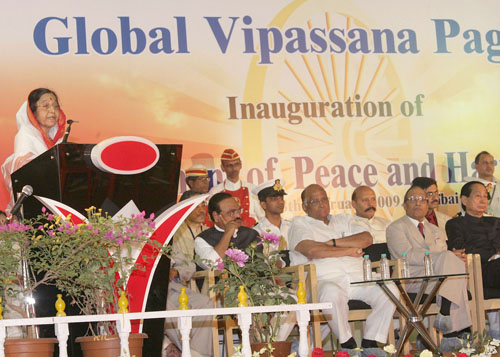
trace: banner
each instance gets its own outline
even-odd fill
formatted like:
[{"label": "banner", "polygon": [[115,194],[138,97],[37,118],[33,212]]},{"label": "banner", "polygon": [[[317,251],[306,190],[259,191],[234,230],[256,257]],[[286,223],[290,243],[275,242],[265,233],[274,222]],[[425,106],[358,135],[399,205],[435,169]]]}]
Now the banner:
[{"label": "banner", "polygon": [[[436,177],[441,191],[441,211],[453,215],[458,211],[459,192],[464,177],[475,175],[473,159],[478,152],[488,149],[496,159],[500,151],[497,143],[499,107],[497,97],[500,87],[500,5],[495,1],[468,2],[444,1],[321,1],[311,0],[235,1],[143,2],[110,0],[99,4],[76,1],[0,3],[1,84],[0,124],[3,132],[0,148],[0,162],[13,152],[16,112],[32,89],[45,86],[57,92],[68,119],[79,121],[73,125],[70,142],[96,143],[112,136],[136,135],[160,144],[183,144],[183,170],[198,162],[214,170],[214,180],[222,180],[219,156],[226,147],[234,148],[243,158],[242,178],[255,184],[281,176],[286,182],[286,217],[302,214],[300,192],[311,182],[322,185],[330,196],[332,213],[351,212],[350,198],[355,186],[368,185],[377,192],[380,215],[393,219],[402,215],[402,196],[415,176]],[[0,208],[4,207],[9,196],[3,191]],[[186,188],[181,176],[180,192]]]}]

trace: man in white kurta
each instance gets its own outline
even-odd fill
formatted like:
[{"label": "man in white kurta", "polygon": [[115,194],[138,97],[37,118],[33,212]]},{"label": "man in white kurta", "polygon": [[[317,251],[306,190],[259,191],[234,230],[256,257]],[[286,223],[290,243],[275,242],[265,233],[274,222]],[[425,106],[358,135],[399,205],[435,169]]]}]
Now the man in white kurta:
[{"label": "man in white kurta", "polygon": [[355,210],[354,220],[361,226],[362,226],[373,236],[373,244],[386,243],[386,229],[390,222],[390,221],[384,218],[376,216],[375,215],[377,208],[377,202],[375,193],[369,186],[360,186],[353,191],[352,198],[352,205]]},{"label": "man in white kurta", "polygon": [[[363,281],[362,261],[363,249],[372,243],[372,237],[365,229],[357,224],[351,215],[330,215],[330,203],[325,191],[321,186],[313,184],[307,187],[302,193],[302,207],[308,216],[294,217],[289,232],[289,247],[316,265],[318,284],[318,293],[320,302],[331,302],[333,306],[331,310],[324,310],[329,325],[338,338],[342,348],[352,355],[359,354],[348,321],[348,301],[352,299],[364,301],[371,306],[372,312],[367,318],[362,341],[363,355],[386,356],[385,352],[378,348],[376,341],[386,343],[389,328],[395,310],[395,306],[377,285],[365,285],[361,286],[351,285],[351,282]],[[296,259],[292,257],[292,265],[297,265]],[[398,293],[394,286],[392,292],[398,297]]]}]

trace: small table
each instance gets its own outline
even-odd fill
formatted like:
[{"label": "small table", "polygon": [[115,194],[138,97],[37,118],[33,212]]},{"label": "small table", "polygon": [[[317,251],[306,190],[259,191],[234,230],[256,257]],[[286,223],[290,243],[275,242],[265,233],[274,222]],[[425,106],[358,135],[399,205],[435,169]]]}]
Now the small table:
[{"label": "small table", "polygon": [[[366,281],[352,282],[351,285],[358,285],[372,283],[376,283],[386,294],[395,305],[397,309],[407,322],[400,337],[397,347],[397,351],[396,356],[400,354],[405,343],[414,329],[421,335],[424,340],[433,351],[438,350],[438,347],[430,336],[428,331],[422,321],[426,313],[443,282],[449,277],[456,277],[467,276],[467,273],[459,274],[448,274],[428,276],[423,276],[404,278],[398,278],[382,279]],[[411,300],[403,286],[405,281],[421,281],[420,287],[416,297],[415,302]],[[389,283],[395,283],[406,306],[391,292],[388,286]],[[436,283],[421,306],[419,306],[425,291],[430,282],[436,282]]]}]

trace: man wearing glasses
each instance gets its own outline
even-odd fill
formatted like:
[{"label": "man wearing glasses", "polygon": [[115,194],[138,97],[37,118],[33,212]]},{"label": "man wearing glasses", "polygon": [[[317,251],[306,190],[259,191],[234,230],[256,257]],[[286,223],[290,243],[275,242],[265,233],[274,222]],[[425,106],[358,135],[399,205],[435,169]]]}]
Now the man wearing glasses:
[{"label": "man wearing glasses", "polygon": [[230,193],[224,192],[219,192],[211,197],[208,204],[208,211],[211,218],[214,223],[214,226],[200,233],[195,240],[195,252],[200,258],[204,262],[200,264],[203,269],[210,269],[216,266],[219,260],[225,257],[225,253],[231,244],[233,248],[244,250],[254,241],[258,242],[258,232],[253,229],[242,226],[242,211],[237,201]]},{"label": "man wearing glasses", "polygon": [[192,166],[185,171],[186,176],[185,181],[190,190],[199,192],[203,194],[208,193],[209,189],[210,179],[208,175],[208,171],[206,167],[200,164],[197,164]]},{"label": "man wearing glasses", "polygon": [[[426,251],[430,252],[434,275],[465,273],[465,263],[447,248],[446,238],[438,228],[425,219],[429,208],[427,196],[423,189],[414,185],[405,193],[403,206],[406,211],[406,215],[390,224],[386,233],[388,247],[392,258],[402,258],[402,254],[406,253],[410,266],[410,276],[424,276],[424,256]],[[444,334],[440,347],[441,352],[452,352],[462,345],[459,337],[468,331],[470,334],[471,319],[467,293],[467,285],[466,278],[453,278],[445,281],[439,289],[437,302],[440,307],[434,326]],[[407,285],[407,292],[418,292],[418,286]]]},{"label": "man wearing glasses", "polygon": [[[385,344],[395,308],[382,290],[377,286],[352,286],[350,282],[363,280],[363,249],[372,244],[372,237],[363,226],[358,225],[352,216],[347,214],[330,215],[330,202],[324,189],[320,185],[312,184],[305,188],[301,195],[303,209],[308,216],[294,217],[288,233],[289,248],[297,254],[291,255],[291,265],[303,264],[305,261],[316,265],[318,284],[319,302],[332,302],[332,309],[323,311],[333,332],[339,340],[342,350],[347,351],[350,356],[388,356],[385,352],[377,347],[377,341]],[[353,337],[348,320],[348,303],[350,299],[363,301],[371,306],[372,312],[367,320],[361,345],[362,351],[357,350],[357,344]],[[392,293],[399,296],[395,285]]]},{"label": "man wearing glasses", "polygon": [[445,231],[446,222],[451,219],[451,217],[436,210],[439,205],[439,193],[436,180],[432,178],[426,177],[416,177],[412,182],[412,186],[416,186],[422,188],[426,194],[428,201],[428,209],[427,213],[425,217],[430,223],[438,227],[442,233],[446,236],[446,229]]}]

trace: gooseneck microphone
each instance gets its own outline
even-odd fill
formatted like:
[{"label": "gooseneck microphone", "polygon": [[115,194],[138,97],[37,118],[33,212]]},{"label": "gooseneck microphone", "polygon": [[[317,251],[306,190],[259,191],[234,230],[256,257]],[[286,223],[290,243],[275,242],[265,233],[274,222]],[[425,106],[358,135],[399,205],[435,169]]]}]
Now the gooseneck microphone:
[{"label": "gooseneck microphone", "polygon": [[24,200],[28,197],[32,195],[33,191],[33,190],[32,186],[28,185],[24,185],[22,189],[21,193],[15,204],[9,213],[13,216],[18,215],[19,212]]},{"label": "gooseneck microphone", "polygon": [[65,134],[63,138],[62,143],[66,143],[68,139],[71,129],[72,124],[74,123],[78,123],[78,121],[76,121],[69,119],[67,122],[68,126],[65,132]]}]

